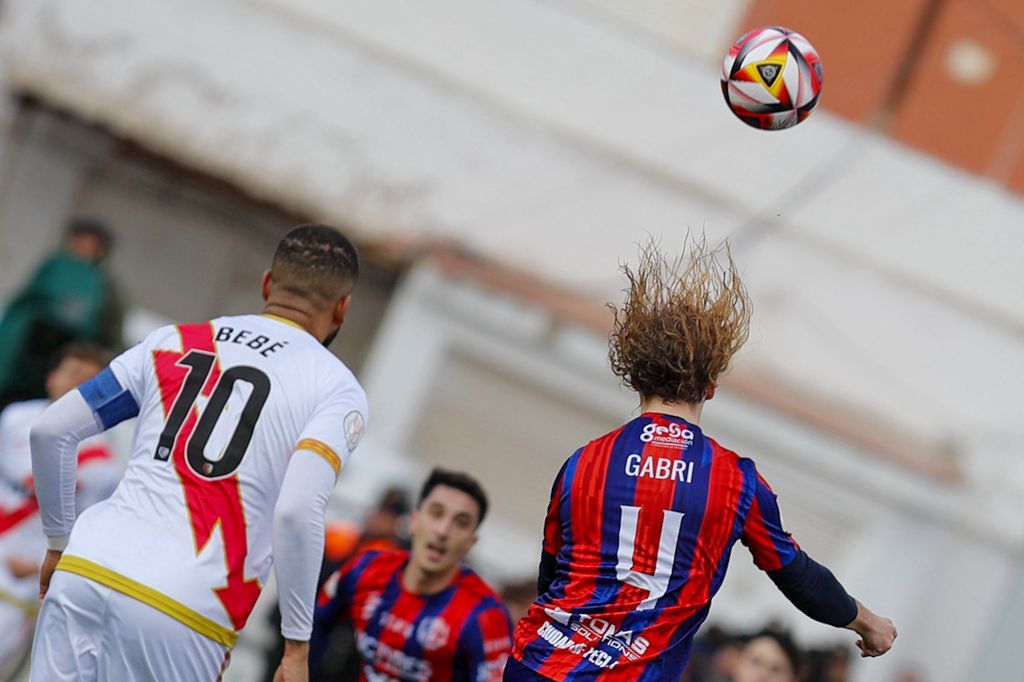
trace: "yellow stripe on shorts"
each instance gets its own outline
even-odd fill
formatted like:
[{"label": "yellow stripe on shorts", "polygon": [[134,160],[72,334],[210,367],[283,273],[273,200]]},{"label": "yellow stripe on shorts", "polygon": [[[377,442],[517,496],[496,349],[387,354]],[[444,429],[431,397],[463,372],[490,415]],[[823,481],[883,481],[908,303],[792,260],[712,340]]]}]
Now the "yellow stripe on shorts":
[{"label": "yellow stripe on shorts", "polygon": [[340,471],[342,464],[341,460],[334,450],[322,442],[314,439],[303,439],[296,445],[295,450],[306,450],[314,453],[320,456],[327,461],[334,470],[337,475]]},{"label": "yellow stripe on shorts", "polygon": [[162,612],[212,640],[230,648],[234,646],[238,636],[236,632],[217,623],[177,601],[147,586],[84,558],[64,554],[58,562],[56,569],[79,575],[97,582],[146,604]]}]

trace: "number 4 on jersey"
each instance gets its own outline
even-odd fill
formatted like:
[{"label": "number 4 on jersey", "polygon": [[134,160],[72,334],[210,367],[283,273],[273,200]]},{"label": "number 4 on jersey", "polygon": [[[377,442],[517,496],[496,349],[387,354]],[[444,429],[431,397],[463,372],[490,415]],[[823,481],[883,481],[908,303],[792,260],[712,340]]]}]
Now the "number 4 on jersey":
[{"label": "number 4 on jersey", "polygon": [[667,591],[674,563],[683,513],[670,510],[664,510],[655,571],[653,575],[633,570],[633,560],[640,507],[622,505],[616,572],[617,580],[649,592],[649,596],[636,609],[641,611],[652,609],[656,603]]}]

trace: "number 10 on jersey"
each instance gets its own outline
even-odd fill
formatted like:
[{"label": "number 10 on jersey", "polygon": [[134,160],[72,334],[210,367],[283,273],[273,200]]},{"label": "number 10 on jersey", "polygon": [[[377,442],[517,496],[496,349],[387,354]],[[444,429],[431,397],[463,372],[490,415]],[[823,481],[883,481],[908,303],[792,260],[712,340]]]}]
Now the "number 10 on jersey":
[{"label": "number 10 on jersey", "polygon": [[[209,479],[217,479],[230,475],[238,468],[252,438],[256,422],[270,393],[270,381],[265,373],[251,366],[234,366],[222,373],[213,389],[209,400],[188,440],[186,451],[186,457],[190,467],[196,474]],[[186,420],[214,368],[216,355],[203,351],[191,350],[175,364],[188,369],[188,374],[169,413],[165,427],[158,441],[155,458],[164,461],[169,459]],[[206,457],[205,448],[238,380],[252,385],[252,390],[241,413],[240,419],[221,457],[214,461]]]}]

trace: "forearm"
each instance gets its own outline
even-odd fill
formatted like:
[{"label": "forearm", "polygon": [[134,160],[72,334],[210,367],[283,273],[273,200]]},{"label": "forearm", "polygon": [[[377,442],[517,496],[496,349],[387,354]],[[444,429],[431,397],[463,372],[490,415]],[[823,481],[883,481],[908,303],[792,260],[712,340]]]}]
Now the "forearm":
[{"label": "forearm", "polygon": [[275,514],[273,537],[273,551],[282,620],[281,633],[288,640],[308,642],[312,631],[313,611],[324,546],[324,515],[333,484],[333,472],[319,456],[302,451],[293,454],[284,479]]},{"label": "forearm", "polygon": [[849,627],[858,616],[858,603],[850,596],[831,572],[826,568],[815,562],[802,551],[786,567],[776,571],[770,571],[768,574],[779,589],[799,610],[812,619],[836,627]]},{"label": "forearm", "polygon": [[76,517],[76,501],[77,447],[81,440],[100,432],[101,428],[89,406],[77,390],[66,395],[47,408],[30,431],[30,442],[35,493],[39,502],[41,520],[44,532],[49,537],[49,545],[52,549],[63,550]]}]

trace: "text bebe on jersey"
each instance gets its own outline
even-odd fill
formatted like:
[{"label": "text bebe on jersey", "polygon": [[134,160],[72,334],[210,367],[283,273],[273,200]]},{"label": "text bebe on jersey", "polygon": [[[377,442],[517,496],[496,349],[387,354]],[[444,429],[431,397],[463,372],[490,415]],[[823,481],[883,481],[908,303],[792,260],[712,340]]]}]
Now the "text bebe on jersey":
[{"label": "text bebe on jersey", "polygon": [[216,329],[215,341],[221,343],[230,343],[244,346],[257,352],[263,357],[267,357],[288,345],[289,341],[274,341],[269,337],[262,334],[258,334],[248,329],[240,329],[224,326]]}]

